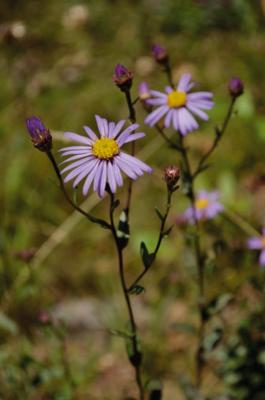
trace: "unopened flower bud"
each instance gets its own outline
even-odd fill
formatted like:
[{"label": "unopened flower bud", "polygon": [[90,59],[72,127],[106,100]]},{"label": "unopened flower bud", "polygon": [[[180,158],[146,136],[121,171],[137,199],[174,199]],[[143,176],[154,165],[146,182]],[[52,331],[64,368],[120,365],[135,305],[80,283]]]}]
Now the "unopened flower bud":
[{"label": "unopened flower bud", "polygon": [[52,147],[52,137],[49,130],[44,126],[40,119],[34,116],[29,118],[26,121],[27,128],[31,138],[33,144],[38,150],[46,152],[50,151]]},{"label": "unopened flower bud", "polygon": [[138,91],[139,95],[139,99],[144,102],[151,97],[150,91],[149,89],[149,85],[145,82],[141,82],[143,83],[140,83]]},{"label": "unopened flower bud", "polygon": [[228,89],[229,88],[230,95],[234,98],[238,97],[243,94],[244,90],[244,86],[242,80],[237,77],[232,77],[229,83]]},{"label": "unopened flower bud", "polygon": [[160,64],[167,64],[169,59],[168,54],[166,49],[158,44],[154,44],[152,47],[152,53],[155,60]]},{"label": "unopened flower bud", "polygon": [[179,180],[180,176],[180,169],[176,166],[167,166],[164,170],[164,177],[169,191],[173,192],[174,191],[178,188],[177,184]]},{"label": "unopened flower bud", "polygon": [[115,83],[120,89],[120,90],[125,92],[131,89],[133,78],[133,73],[124,66],[120,64],[117,64],[114,71],[113,79]]}]

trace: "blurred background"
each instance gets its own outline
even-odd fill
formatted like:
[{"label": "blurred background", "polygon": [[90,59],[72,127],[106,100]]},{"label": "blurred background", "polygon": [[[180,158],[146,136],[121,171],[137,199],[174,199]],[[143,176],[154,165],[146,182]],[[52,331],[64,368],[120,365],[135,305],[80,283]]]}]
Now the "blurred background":
[{"label": "blurred background", "polygon": [[[83,124],[95,127],[94,113],[116,121],[129,116],[123,95],[114,85],[112,77],[115,64],[122,63],[134,72],[133,96],[137,98],[138,84],[146,80],[153,89],[163,90],[167,79],[151,55],[151,44],[159,43],[167,48],[171,59],[174,81],[184,72],[190,72],[199,89],[214,91],[215,106],[210,115],[210,122],[188,138],[194,166],[200,155],[209,147],[214,136],[214,126],[221,123],[229,103],[227,85],[231,76],[239,76],[245,84],[245,94],[237,101],[236,112],[222,141],[211,161],[213,165],[198,179],[197,188],[219,189],[226,209],[223,215],[205,225],[204,245],[207,251],[207,296],[219,314],[208,327],[209,368],[204,373],[204,391],[213,399],[242,399],[263,400],[265,396],[264,370],[265,366],[264,313],[264,275],[258,264],[258,254],[246,250],[246,239],[265,222],[265,177],[264,158],[265,136],[264,69],[265,35],[264,30],[265,0],[146,0],[142,1],[94,0],[87,1],[53,0],[42,2],[31,0],[0,0],[0,126],[1,144],[0,151],[2,179],[0,193],[2,213],[0,232],[1,269],[0,282],[1,309],[0,316],[0,399],[71,399],[112,400],[129,398],[135,394],[132,372],[127,360],[123,339],[112,334],[110,330],[123,328],[126,315],[117,274],[116,256],[110,234],[79,217],[66,203],[57,186],[56,180],[46,157],[32,146],[25,127],[25,119],[32,114],[40,117],[53,134],[55,153],[64,143],[62,132],[67,130],[82,133]],[[192,254],[188,246],[190,238],[185,227],[177,226],[164,242],[155,265],[143,282],[147,292],[133,298],[142,339],[146,377],[163,381],[164,400],[198,399],[192,388],[197,319],[196,303],[196,271]],[[132,237],[127,253],[127,278],[130,283],[141,269],[139,246],[143,239],[151,249],[156,242],[159,226],[153,207],[163,208],[166,196],[162,170],[166,165],[180,163],[177,155],[164,144],[155,131],[143,125],[145,111],[137,104],[137,121],[143,126],[147,136],[138,145],[139,156],[154,168],[154,175],[141,178],[134,188],[132,208]],[[78,191],[78,201],[103,219],[106,215],[107,200],[100,201],[92,193],[86,201]],[[187,200],[180,189],[175,196],[170,218],[171,222],[188,206]],[[125,193],[124,188],[118,195],[122,202]]]}]

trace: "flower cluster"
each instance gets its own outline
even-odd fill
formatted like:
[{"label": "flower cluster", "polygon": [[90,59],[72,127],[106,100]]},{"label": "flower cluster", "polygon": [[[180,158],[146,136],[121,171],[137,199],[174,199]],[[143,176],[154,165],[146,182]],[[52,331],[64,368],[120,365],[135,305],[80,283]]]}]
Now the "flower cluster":
[{"label": "flower cluster", "polygon": [[193,224],[195,221],[212,219],[218,214],[224,210],[224,206],[220,203],[219,199],[219,195],[218,191],[208,192],[204,190],[201,190],[196,197],[195,204],[195,210],[193,207],[189,207],[182,215],[183,220]]}]

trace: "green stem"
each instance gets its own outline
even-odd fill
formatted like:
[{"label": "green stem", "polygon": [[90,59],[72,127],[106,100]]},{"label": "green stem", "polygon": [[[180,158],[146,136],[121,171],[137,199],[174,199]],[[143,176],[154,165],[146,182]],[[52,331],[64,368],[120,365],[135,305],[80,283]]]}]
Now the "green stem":
[{"label": "green stem", "polygon": [[135,370],[135,377],[139,392],[139,400],[144,400],[144,389],[142,381],[141,372],[141,363],[142,355],[138,348],[137,337],[137,327],[134,315],[130,298],[126,284],[124,269],[123,251],[119,244],[119,240],[117,234],[115,226],[114,217],[114,205],[115,199],[113,194],[109,191],[110,197],[110,224],[112,233],[115,243],[118,256],[119,272],[120,281],[124,298],[126,304],[129,317],[131,332],[130,338],[133,352],[132,357],[130,357],[130,361],[133,366]]}]

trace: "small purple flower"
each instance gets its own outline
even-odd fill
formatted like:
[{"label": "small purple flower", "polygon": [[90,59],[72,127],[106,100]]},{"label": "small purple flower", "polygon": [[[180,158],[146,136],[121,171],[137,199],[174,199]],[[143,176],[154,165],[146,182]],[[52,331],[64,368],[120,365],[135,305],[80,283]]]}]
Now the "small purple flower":
[{"label": "small purple flower", "polygon": [[194,223],[195,217],[197,221],[211,219],[224,210],[223,205],[219,201],[219,195],[218,191],[207,192],[203,190],[198,193],[196,198],[195,205],[195,216],[194,213],[194,208],[190,207],[183,213],[183,217],[187,222]]},{"label": "small purple flower", "polygon": [[152,47],[152,54],[156,61],[161,64],[164,64],[168,62],[168,54],[166,49],[162,46],[158,44],[154,44]]},{"label": "small purple flower", "polygon": [[236,77],[232,77],[230,81],[228,87],[230,94],[233,98],[239,97],[239,96],[243,94],[244,90],[244,86],[243,83],[240,78]]},{"label": "small purple flower", "polygon": [[252,237],[248,239],[247,243],[247,247],[250,249],[257,250],[261,250],[259,258],[259,262],[262,267],[265,267],[265,226],[262,230],[262,235],[258,237]]},{"label": "small purple flower", "polygon": [[147,103],[153,106],[157,106],[157,108],[148,115],[145,120],[146,124],[153,127],[162,119],[164,118],[164,126],[167,128],[172,125],[175,130],[180,132],[183,136],[192,131],[198,129],[199,125],[193,116],[194,114],[203,120],[207,121],[209,117],[203,110],[208,110],[212,108],[214,104],[212,100],[213,94],[210,92],[203,92],[189,93],[194,86],[194,84],[191,80],[190,74],[183,74],[180,79],[177,87],[173,88],[168,85],[165,89],[165,93],[152,90],[150,91],[153,98],[147,100]]},{"label": "small purple flower", "polygon": [[138,91],[139,95],[139,99],[144,102],[151,97],[151,95],[148,83],[144,82],[141,82],[139,85]]},{"label": "small purple flower", "polygon": [[75,187],[84,179],[83,190],[83,195],[86,196],[93,181],[93,189],[101,197],[103,197],[107,183],[112,193],[116,192],[117,186],[122,186],[123,182],[121,171],[125,173],[130,178],[134,180],[140,176],[145,172],[151,173],[152,169],[146,164],[134,157],[126,153],[121,151],[121,147],[125,144],[141,138],[145,136],[143,132],[135,133],[135,130],[140,126],[137,124],[133,124],[123,130],[125,120],[121,120],[116,124],[96,115],[96,120],[99,133],[99,138],[88,126],[84,126],[87,137],[70,132],[66,132],[65,136],[81,144],[82,145],[67,147],[61,149],[62,156],[71,156],[62,162],[70,164],[61,171],[62,175],[67,172],[63,182],[74,180],[73,187]]},{"label": "small purple flower", "polygon": [[52,137],[49,130],[45,127],[40,119],[34,116],[32,116],[26,120],[26,123],[28,131],[31,137],[32,142],[35,147],[41,151],[45,151],[46,152],[51,150],[52,146]]},{"label": "small purple flower", "polygon": [[116,84],[120,89],[122,91],[127,91],[131,88],[133,79],[133,73],[124,66],[120,64],[117,64],[115,67],[114,72],[113,79]]}]

